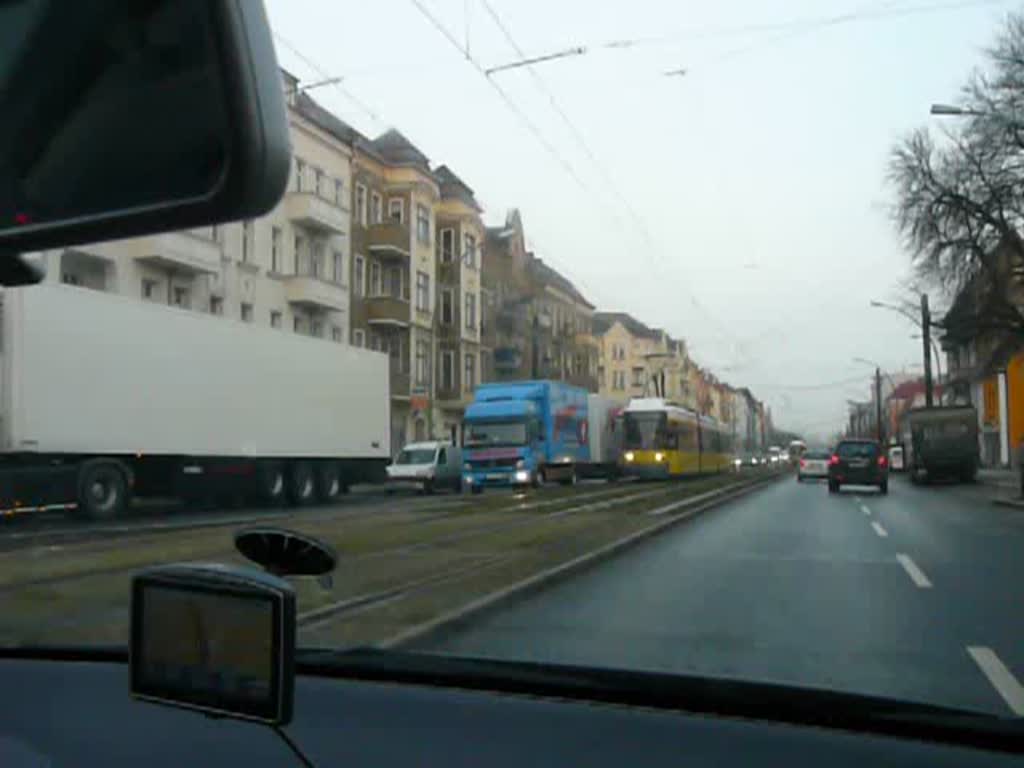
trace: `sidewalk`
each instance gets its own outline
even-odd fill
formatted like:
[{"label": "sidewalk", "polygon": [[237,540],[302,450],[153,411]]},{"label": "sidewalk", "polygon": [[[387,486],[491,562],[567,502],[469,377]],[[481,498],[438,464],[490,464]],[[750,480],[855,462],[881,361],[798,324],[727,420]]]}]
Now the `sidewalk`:
[{"label": "sidewalk", "polygon": [[996,505],[1024,509],[1024,499],[1021,495],[1021,481],[1019,471],[1015,469],[995,468],[982,468],[978,470],[977,479],[980,484],[990,487],[993,492],[992,502]]}]

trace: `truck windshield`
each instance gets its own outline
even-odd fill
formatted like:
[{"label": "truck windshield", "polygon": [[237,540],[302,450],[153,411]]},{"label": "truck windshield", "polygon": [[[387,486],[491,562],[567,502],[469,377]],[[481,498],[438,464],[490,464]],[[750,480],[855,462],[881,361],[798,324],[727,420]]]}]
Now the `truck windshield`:
[{"label": "truck windshield", "polygon": [[500,445],[511,446],[519,446],[527,443],[527,425],[522,422],[481,422],[481,423],[467,423],[464,438],[464,446],[469,447],[496,446]]},{"label": "truck windshield", "polygon": [[666,418],[665,413],[625,413],[625,435],[624,442],[626,448],[635,449],[655,449],[663,447]]},{"label": "truck windshield", "polygon": [[400,465],[409,464],[428,464],[433,462],[435,453],[434,449],[403,449],[400,453],[395,463]]}]

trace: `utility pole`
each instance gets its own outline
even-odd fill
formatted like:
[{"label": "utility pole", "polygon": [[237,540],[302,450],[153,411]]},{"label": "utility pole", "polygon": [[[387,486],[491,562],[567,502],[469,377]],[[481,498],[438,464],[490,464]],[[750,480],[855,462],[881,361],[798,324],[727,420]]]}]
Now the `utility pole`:
[{"label": "utility pole", "polygon": [[881,409],[881,369],[876,367],[875,395],[876,403],[876,425],[877,439],[880,445],[883,444],[882,407]]},{"label": "utility pole", "polygon": [[921,294],[921,323],[923,348],[925,397],[926,407],[933,408],[932,374],[931,367],[931,340],[930,336],[931,322],[927,294]]}]

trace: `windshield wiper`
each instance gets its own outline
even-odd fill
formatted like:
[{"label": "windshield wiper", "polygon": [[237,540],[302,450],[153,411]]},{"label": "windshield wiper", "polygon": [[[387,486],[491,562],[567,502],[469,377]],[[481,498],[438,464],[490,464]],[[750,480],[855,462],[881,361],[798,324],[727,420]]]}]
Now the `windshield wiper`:
[{"label": "windshield wiper", "polygon": [[298,673],[359,680],[396,682],[639,706],[689,713],[772,721],[967,745],[1010,752],[1024,752],[1024,720],[968,710],[824,689],[742,680],[556,664],[493,660],[358,648],[342,651],[308,649],[297,653]]}]

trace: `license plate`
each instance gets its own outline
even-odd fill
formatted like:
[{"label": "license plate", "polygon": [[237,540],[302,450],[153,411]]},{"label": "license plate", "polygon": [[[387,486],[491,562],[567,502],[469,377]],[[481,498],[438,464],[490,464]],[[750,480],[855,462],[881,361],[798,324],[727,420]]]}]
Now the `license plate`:
[{"label": "license plate", "polygon": [[495,480],[500,481],[505,479],[505,475],[498,473],[491,473],[486,475],[486,480]]},{"label": "license plate", "polygon": [[867,460],[861,459],[856,460],[851,460],[848,465],[852,468],[864,468],[868,466]]}]

